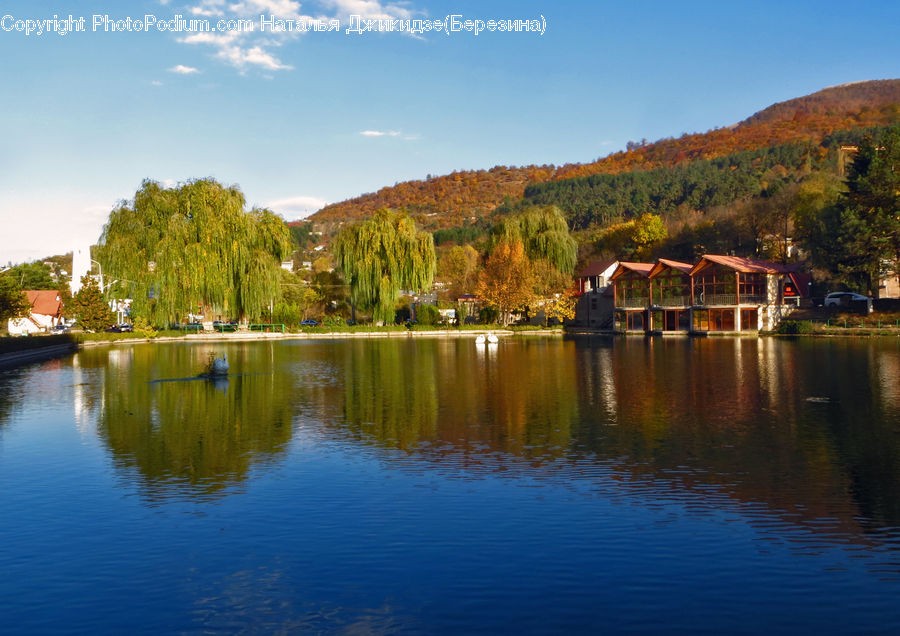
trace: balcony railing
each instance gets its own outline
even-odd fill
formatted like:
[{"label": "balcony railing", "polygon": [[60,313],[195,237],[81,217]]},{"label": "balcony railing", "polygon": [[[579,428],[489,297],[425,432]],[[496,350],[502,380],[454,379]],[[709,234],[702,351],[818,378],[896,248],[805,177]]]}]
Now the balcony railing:
[{"label": "balcony railing", "polygon": [[[695,304],[699,306],[732,306],[738,304],[738,298],[736,294],[712,294],[706,295],[697,293],[695,296]],[[740,295],[740,304],[745,305],[753,305],[766,304],[766,297],[761,295]]]},{"label": "balcony railing", "polygon": [[616,307],[633,308],[645,308],[649,306],[649,297],[628,297],[626,298],[619,298],[616,303]]},{"label": "balcony railing", "polygon": [[654,298],[653,301],[654,306],[665,307],[686,307],[690,306],[690,296],[671,296],[673,297]]}]

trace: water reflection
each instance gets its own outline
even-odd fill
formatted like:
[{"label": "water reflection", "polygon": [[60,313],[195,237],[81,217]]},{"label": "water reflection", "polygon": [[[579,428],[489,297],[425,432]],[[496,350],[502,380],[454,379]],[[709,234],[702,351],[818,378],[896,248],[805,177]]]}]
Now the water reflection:
[{"label": "water reflection", "polygon": [[343,347],[344,396],[341,425],[362,440],[388,448],[416,449],[429,456],[463,452],[475,459],[499,453],[512,458],[560,457],[570,442],[572,427],[578,416],[578,403],[572,343],[528,341],[508,345],[476,345],[470,340],[428,340],[397,343],[376,341],[350,342]]},{"label": "water reflection", "polygon": [[[82,368],[101,363],[104,367],[99,395],[98,430],[114,457],[119,468],[136,469],[144,486],[144,491],[152,500],[180,494],[199,497],[211,496],[244,479],[253,465],[270,461],[283,453],[292,435],[292,420],[297,411],[291,392],[294,378],[271,371],[272,347],[228,347],[233,370],[249,369],[253,371],[211,381],[193,377],[203,366],[210,351],[205,347],[169,347],[137,346],[105,352],[85,352],[79,356]],[[269,367],[269,372],[255,370]]]},{"label": "water reflection", "polygon": [[525,341],[503,343],[491,352],[465,341],[376,342],[352,343],[343,348],[344,390],[342,416],[335,421],[356,440],[412,453],[416,462],[427,462],[440,471],[510,471],[533,478],[591,479],[599,474],[642,489],[647,479],[662,479],[694,497],[720,502],[723,495],[737,506],[763,504],[793,523],[818,523],[828,518],[830,531],[858,533],[873,525],[900,525],[900,445],[895,380],[900,357],[897,347],[880,343],[786,341],[755,339],[693,339]]},{"label": "water reflection", "polygon": [[791,523],[816,524],[827,518],[829,531],[858,534],[880,526],[900,526],[900,378],[900,346],[890,341],[783,341],[771,339],[586,339],[520,339],[480,348],[467,339],[403,339],[233,344],[227,350],[235,376],[221,382],[179,381],[203,366],[209,348],[185,346],[147,346],[81,353],[76,364],[86,386],[98,377],[102,390],[76,392],[76,403],[97,413],[98,431],[122,469],[136,470],[151,496],[209,496],[245,479],[253,466],[283,457],[295,423],[302,420],[320,441],[339,440],[353,452],[372,447],[390,464],[476,479],[499,473],[539,480],[588,481],[642,493],[651,482],[656,496],[661,483],[699,501],[765,506]]}]

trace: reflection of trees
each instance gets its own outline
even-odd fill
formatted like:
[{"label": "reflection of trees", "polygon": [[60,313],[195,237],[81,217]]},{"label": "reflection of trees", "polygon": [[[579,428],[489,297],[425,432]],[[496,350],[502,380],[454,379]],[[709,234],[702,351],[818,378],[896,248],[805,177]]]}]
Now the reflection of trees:
[{"label": "reflection of trees", "polygon": [[5,371],[0,374],[0,431],[2,429],[14,411],[21,403],[23,393],[20,387],[22,381],[20,372],[10,371]]},{"label": "reflection of trees", "polygon": [[294,410],[291,398],[290,377],[276,373],[253,373],[259,369],[271,370],[272,347],[227,348],[234,375],[229,380],[210,381],[177,379],[192,375],[202,368],[209,350],[203,347],[163,347],[146,346],[130,348],[131,358],[119,367],[112,357],[106,370],[98,429],[120,463],[136,467],[147,480],[150,492],[164,496],[188,486],[185,492],[192,494],[209,494],[245,477],[251,466],[283,451],[291,436]]},{"label": "reflection of trees", "polygon": [[418,347],[416,342],[356,340],[344,344],[344,420],[369,438],[391,447],[406,448],[414,447],[419,441],[434,439],[437,419],[436,357],[434,347],[424,343]]},{"label": "reflection of trees", "polygon": [[[602,467],[622,482],[660,478],[700,496],[709,491],[738,502],[760,502],[797,520],[830,518],[852,533],[859,533],[861,515],[879,524],[900,522],[900,392],[896,380],[900,356],[896,343],[881,341],[781,341],[770,339],[635,339],[599,340],[513,339],[480,348],[470,339],[402,339],[264,344],[227,348],[233,371],[250,373],[230,380],[226,391],[202,381],[149,383],[153,379],[189,376],[202,366],[208,349],[181,346],[129,348],[117,356],[102,351],[104,376],[100,429],[116,456],[161,489],[180,484],[206,493],[243,477],[256,461],[280,453],[291,436],[291,419],[302,410],[316,435],[337,421],[342,435],[389,450],[401,449],[448,471],[508,470],[507,474],[584,479]],[[806,400],[826,396],[831,402]]]},{"label": "reflection of trees", "polygon": [[433,452],[444,454],[481,449],[471,454],[476,457],[499,451],[514,456],[562,455],[569,445],[571,429],[578,412],[572,344],[555,341],[517,341],[512,346],[498,345],[478,346],[469,338],[460,340],[360,341],[346,343],[344,364],[345,386],[343,419],[346,425],[383,446],[408,449],[427,443]]},{"label": "reflection of trees", "polygon": [[[579,342],[579,393],[586,398],[585,414],[575,435],[579,450],[616,460],[618,469],[627,475],[664,475],[691,487],[710,484],[740,501],[758,501],[803,518],[833,518],[838,524],[858,530],[857,515],[895,525],[900,519],[900,437],[896,433],[896,392],[879,382],[884,365],[896,365],[897,349],[872,342],[867,346],[851,342],[788,342],[769,339],[656,339],[648,340],[617,340],[611,348]],[[614,378],[616,411],[613,416],[602,407],[608,399],[608,377]],[[602,375],[595,370],[604,364],[608,371]]]}]

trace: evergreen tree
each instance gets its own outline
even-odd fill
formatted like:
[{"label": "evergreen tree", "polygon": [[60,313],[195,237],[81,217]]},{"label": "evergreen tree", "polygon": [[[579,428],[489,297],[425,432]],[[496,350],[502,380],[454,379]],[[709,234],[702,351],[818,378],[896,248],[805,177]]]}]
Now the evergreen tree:
[{"label": "evergreen tree", "polygon": [[85,275],[81,280],[82,287],[72,298],[72,309],[82,329],[89,331],[99,331],[111,324],[114,320],[114,316],[103,297],[98,284],[91,276]]},{"label": "evergreen tree", "polygon": [[797,211],[798,226],[804,242],[811,252],[816,263],[828,269],[839,279],[877,295],[878,284],[882,276],[896,271],[900,262],[900,127],[896,126],[875,137],[869,137],[863,140],[848,173],[845,192],[832,198],[834,202],[814,211],[803,207]]}]

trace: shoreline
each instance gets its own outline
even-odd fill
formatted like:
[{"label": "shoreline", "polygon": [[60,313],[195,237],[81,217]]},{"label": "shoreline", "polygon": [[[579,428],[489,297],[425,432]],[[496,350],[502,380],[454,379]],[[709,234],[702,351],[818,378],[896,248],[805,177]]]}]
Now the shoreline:
[{"label": "shoreline", "polygon": [[193,334],[181,336],[164,336],[152,338],[135,337],[104,340],[102,339],[51,345],[0,354],[0,370],[11,369],[28,364],[64,357],[85,348],[106,346],[177,342],[191,344],[211,342],[243,342],[285,340],[329,340],[363,338],[416,338],[420,337],[465,338],[491,334],[505,338],[513,336],[546,337],[561,337],[565,333],[558,329],[541,329],[512,331],[504,329],[472,329],[470,330],[386,331],[305,332],[301,333],[233,332],[225,333]]},{"label": "shoreline", "polygon": [[782,334],[771,332],[753,332],[669,333],[633,333],[608,330],[593,330],[585,328],[576,328],[571,330],[549,329],[517,330],[495,329],[404,331],[353,331],[286,333],[244,332],[193,334],[178,337],[166,336],[151,338],[134,337],[111,340],[94,340],[42,347],[0,354],[0,370],[8,370],[27,364],[64,357],[85,348],[107,346],[178,342],[192,344],[211,342],[240,342],[294,340],[331,340],[365,338],[475,338],[480,335],[492,334],[504,338],[520,336],[534,337],[593,336],[632,338],[641,337],[727,338],[770,337],[782,339],[817,338],[900,338],[900,332],[893,330],[881,330],[865,328],[849,329],[843,333],[832,333]]},{"label": "shoreline", "polygon": [[121,344],[132,344],[150,342],[185,342],[189,343],[235,341],[340,339],[349,338],[404,338],[429,337],[462,338],[493,334],[499,337],[526,336],[563,336],[564,331],[556,329],[543,329],[513,331],[502,329],[470,330],[368,331],[303,332],[299,333],[257,332],[235,332],[200,334],[193,334],[175,337],[167,336],[152,338],[127,338],[112,340],[92,340],[79,343],[85,347]]}]

